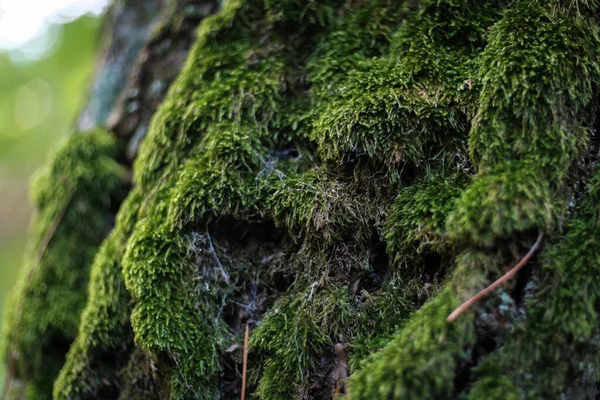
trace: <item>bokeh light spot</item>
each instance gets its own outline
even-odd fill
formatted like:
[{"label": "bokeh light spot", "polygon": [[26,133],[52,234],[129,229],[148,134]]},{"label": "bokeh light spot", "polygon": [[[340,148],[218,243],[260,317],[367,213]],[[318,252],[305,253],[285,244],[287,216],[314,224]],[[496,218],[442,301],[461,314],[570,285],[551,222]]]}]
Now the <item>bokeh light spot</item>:
[{"label": "bokeh light spot", "polygon": [[24,130],[29,130],[36,127],[43,122],[49,117],[52,110],[53,102],[53,98],[51,89],[45,80],[41,79],[34,79],[21,87],[18,91],[14,101],[14,117],[19,126]]}]

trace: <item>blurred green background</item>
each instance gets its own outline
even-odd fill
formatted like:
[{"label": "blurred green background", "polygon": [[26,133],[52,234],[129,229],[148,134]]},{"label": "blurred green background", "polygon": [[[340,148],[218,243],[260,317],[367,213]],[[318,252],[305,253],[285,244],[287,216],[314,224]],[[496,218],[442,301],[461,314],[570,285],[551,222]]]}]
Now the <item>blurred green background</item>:
[{"label": "blurred green background", "polygon": [[[85,1],[69,0],[80,8],[67,15],[53,14],[38,27],[37,33],[22,43],[11,41],[9,28],[17,23],[18,14],[8,12],[11,0],[0,0],[0,325],[2,323],[5,300],[17,277],[18,271],[22,267],[28,227],[32,213],[28,197],[29,180],[32,173],[42,165],[70,132],[78,112],[83,105],[89,87],[98,45],[98,33],[100,26],[99,12],[104,7],[96,0],[92,8],[85,8]],[[4,380],[4,367],[0,362],[0,394]],[[32,7],[36,7],[36,0],[19,0]],[[37,5],[48,7],[48,0],[41,0]]]}]

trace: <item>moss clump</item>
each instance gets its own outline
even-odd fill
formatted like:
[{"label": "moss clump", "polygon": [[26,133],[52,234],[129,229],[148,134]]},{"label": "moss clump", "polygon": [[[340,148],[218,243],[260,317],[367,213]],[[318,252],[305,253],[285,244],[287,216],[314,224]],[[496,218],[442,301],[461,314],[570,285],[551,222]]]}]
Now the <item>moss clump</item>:
[{"label": "moss clump", "polygon": [[252,333],[252,339],[250,343],[250,351],[259,355],[267,360],[262,361],[265,370],[261,372],[262,377],[254,394],[259,398],[280,399],[295,398],[301,391],[299,386],[305,382],[308,368],[314,361],[315,356],[323,351],[330,343],[330,339],[327,333],[322,313],[320,319],[315,311],[323,304],[318,300],[323,298],[322,294],[317,295],[316,299],[307,292],[303,292],[296,296],[279,302],[271,313],[267,314],[260,324]]},{"label": "moss clump", "polygon": [[[465,109],[469,103],[462,94],[464,83],[473,76],[472,58],[481,48],[485,31],[499,15],[500,2],[491,1],[479,2],[425,1],[417,11],[409,6],[389,6],[388,15],[407,15],[406,20],[394,34],[387,35],[389,20],[376,19],[374,24],[382,24],[379,29],[367,29],[367,39],[376,40],[382,37],[387,39],[388,49],[384,56],[362,59],[347,73],[347,80],[319,81],[333,75],[329,68],[339,71],[339,60],[346,56],[350,62],[361,54],[358,49],[345,45],[340,34],[332,35],[333,45],[342,42],[342,51],[347,47],[350,54],[331,53],[330,60],[326,57],[315,74],[315,96],[320,100],[312,137],[320,145],[319,153],[324,159],[343,160],[349,155],[363,155],[390,164],[409,163],[422,166],[437,158],[446,162],[464,159],[461,153],[461,143],[452,139],[467,127]],[[353,27],[354,20],[350,18],[349,27]],[[366,14],[373,11],[367,5]],[[365,45],[370,41],[357,41]]]},{"label": "moss clump", "polygon": [[[32,186],[32,198],[36,213],[31,229],[27,263],[9,305],[5,340],[11,378],[25,383],[26,390],[23,395],[27,398],[49,398],[53,381],[62,365],[66,353],[78,330],[81,312],[85,303],[89,270],[93,258],[101,242],[111,228],[114,208],[124,194],[126,178],[125,170],[113,159],[118,151],[117,143],[108,133],[97,131],[74,136],[55,154],[49,165],[39,172]],[[40,395],[32,396],[33,391]]]},{"label": "moss clump", "polygon": [[493,247],[497,240],[533,230],[550,230],[554,217],[553,213],[556,208],[552,203],[551,191],[546,181],[539,179],[540,173],[532,163],[521,163],[515,162],[508,165],[497,167],[488,173],[477,176],[474,182],[464,193],[456,204],[456,208],[448,218],[448,229],[453,239],[477,246],[488,247]]},{"label": "moss clump", "polygon": [[598,298],[598,284],[590,277],[597,273],[600,266],[600,255],[597,244],[598,236],[597,225],[586,220],[575,219],[568,225],[566,237],[548,248],[544,253],[540,281],[534,297],[530,300],[525,318],[515,329],[515,333],[508,338],[506,344],[486,358],[476,370],[476,380],[469,394],[469,399],[488,398],[499,398],[495,387],[513,387],[521,398],[558,398],[562,395],[571,398],[588,398],[595,390],[599,376],[600,361],[596,355],[599,349],[596,305]]},{"label": "moss clump", "polygon": [[471,158],[481,171],[508,160],[530,159],[553,185],[563,179],[574,161],[579,157],[587,142],[592,113],[590,106],[597,86],[600,71],[597,61],[597,51],[600,39],[596,20],[588,2],[560,2],[547,0],[543,1],[519,1],[507,11],[504,17],[494,28],[490,34],[489,43],[481,59],[480,73],[483,86],[479,101],[479,107],[469,139]]},{"label": "moss clump", "polygon": [[[447,237],[446,224],[447,217],[454,208],[456,200],[460,197],[467,180],[464,176],[446,177],[438,176],[418,184],[414,184],[400,191],[395,200],[386,223],[386,240],[388,244],[387,251],[393,263],[402,266],[419,264],[415,257],[432,252],[440,254],[449,252],[450,244]],[[418,271],[417,276],[423,272]]]},{"label": "moss clump", "polygon": [[[359,371],[352,376],[351,394],[360,398],[404,398],[415,396],[422,399],[448,397],[453,393],[452,379],[458,364],[457,359],[462,355],[465,345],[473,340],[473,334],[465,330],[457,331],[455,327],[445,322],[445,317],[451,312],[454,304],[446,293],[439,295],[415,314],[403,329],[385,348],[383,352],[368,359]],[[467,323],[461,320],[461,326]]]},{"label": "moss clump", "polygon": [[432,399],[452,397],[460,388],[456,387],[455,376],[460,369],[472,362],[473,354],[472,350],[477,338],[473,314],[466,314],[453,324],[446,321],[446,317],[463,301],[485,286],[486,274],[497,273],[497,258],[478,251],[478,253],[463,253],[457,257],[457,268],[443,290],[419,310],[412,314],[383,350],[376,353],[361,363],[360,368],[351,377],[350,385],[352,397],[363,398],[388,398],[399,399],[416,397],[422,399]]},{"label": "moss clump", "polygon": [[504,345],[483,360],[476,370],[476,379],[466,398],[473,399],[484,398],[504,398],[503,394],[497,391],[497,387],[510,388],[513,398],[589,398],[595,393],[599,375],[600,361],[596,355],[600,344],[598,340],[598,317],[596,307],[600,288],[595,280],[589,278],[597,274],[600,267],[600,254],[597,243],[599,236],[598,223],[594,217],[598,212],[597,170],[593,175],[588,186],[588,193],[582,201],[583,206],[575,212],[575,216],[567,226],[565,235],[552,238],[552,242],[543,253],[535,292],[528,302],[524,319],[518,323]]}]

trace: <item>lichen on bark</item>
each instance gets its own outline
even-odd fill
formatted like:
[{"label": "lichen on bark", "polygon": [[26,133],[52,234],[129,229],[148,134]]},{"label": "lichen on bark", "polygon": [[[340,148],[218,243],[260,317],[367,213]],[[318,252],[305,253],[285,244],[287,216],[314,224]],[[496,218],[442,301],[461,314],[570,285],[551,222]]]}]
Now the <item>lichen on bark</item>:
[{"label": "lichen on bark", "polygon": [[[244,326],[250,326],[248,389],[254,399],[316,398],[390,399],[491,398],[594,398],[599,381],[597,302],[600,290],[594,278],[600,265],[597,242],[599,177],[594,126],[599,79],[600,29],[595,1],[515,0],[295,1],[229,0],[197,26],[197,40],[146,131],[136,135],[126,119],[112,125],[115,135],[104,132],[73,137],[54,162],[64,174],[76,173],[80,161],[102,174],[110,164],[117,192],[122,189],[128,157],[134,157],[130,192],[119,205],[112,231],[82,262],[73,253],[55,261],[57,270],[81,264],[80,311],[57,316],[71,318],[68,355],[49,376],[23,365],[12,376],[30,388],[29,398],[46,397],[53,380],[54,398],[238,398],[241,390]],[[452,323],[445,319],[455,308],[497,278],[524,254],[541,231],[546,238],[541,251],[516,278]],[[51,357],[41,341],[20,342],[21,319],[35,318],[39,311],[13,303],[8,326],[8,355],[29,352]],[[49,249],[58,252],[61,239],[83,244],[81,221],[53,230],[50,216],[31,233],[35,241],[52,232]],[[78,159],[72,144],[95,135],[114,142],[116,148],[99,163]],[[54,279],[43,275],[18,287],[16,297],[60,289],[71,279],[65,274]],[[74,203],[64,200],[65,185],[46,189],[53,202],[37,204],[43,212],[79,215]],[[112,221],[102,210],[93,209],[93,218]]]}]

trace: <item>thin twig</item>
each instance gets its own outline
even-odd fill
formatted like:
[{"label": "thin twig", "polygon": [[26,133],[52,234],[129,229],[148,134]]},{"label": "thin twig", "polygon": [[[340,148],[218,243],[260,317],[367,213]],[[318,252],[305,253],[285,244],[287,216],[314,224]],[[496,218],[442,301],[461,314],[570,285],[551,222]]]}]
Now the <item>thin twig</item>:
[{"label": "thin twig", "polygon": [[338,342],[335,346],[336,353],[338,358],[338,362],[336,374],[337,374],[334,394],[332,399],[335,400],[338,398],[339,394],[343,392],[346,396],[345,398],[349,400],[350,396],[349,390],[347,382],[348,378],[348,363],[346,353],[344,349],[344,345]]},{"label": "thin twig", "polygon": [[465,302],[454,311],[447,317],[447,322],[454,322],[459,316],[465,312],[478,301],[486,297],[498,287],[513,278],[516,274],[530,259],[540,246],[544,235],[540,233],[536,241],[525,256],[509,271],[490,285]]},{"label": "thin twig", "polygon": [[242,381],[242,383],[241,400],[245,400],[246,383],[247,369],[248,344],[249,338],[249,323],[246,323],[245,332],[244,342],[243,357]]}]

